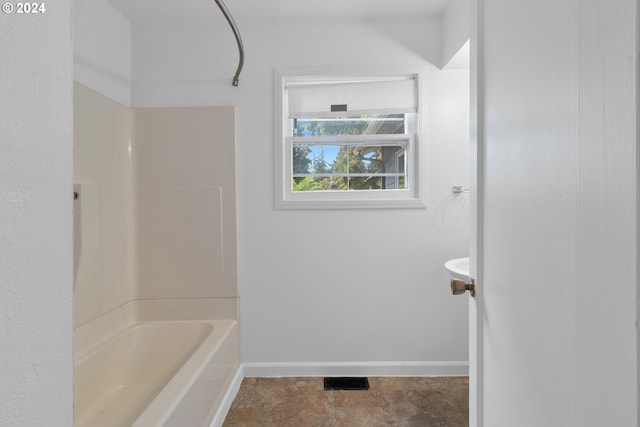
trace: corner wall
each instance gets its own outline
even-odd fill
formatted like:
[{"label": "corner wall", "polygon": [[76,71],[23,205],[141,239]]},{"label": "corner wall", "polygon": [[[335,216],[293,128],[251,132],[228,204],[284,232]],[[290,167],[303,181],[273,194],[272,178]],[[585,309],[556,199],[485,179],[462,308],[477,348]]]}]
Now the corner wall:
[{"label": "corner wall", "polygon": [[103,94],[125,106],[129,106],[131,101],[131,24],[109,3],[105,0],[73,0],[73,36],[74,80]]},{"label": "corner wall", "polygon": [[451,0],[449,5],[442,14],[442,57],[441,66],[445,67],[470,37],[471,19],[470,0]]}]

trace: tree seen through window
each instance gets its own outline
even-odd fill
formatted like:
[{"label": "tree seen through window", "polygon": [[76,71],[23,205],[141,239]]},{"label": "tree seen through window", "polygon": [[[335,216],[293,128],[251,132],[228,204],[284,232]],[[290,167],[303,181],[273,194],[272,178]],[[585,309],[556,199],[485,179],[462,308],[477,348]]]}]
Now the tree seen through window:
[{"label": "tree seen through window", "polygon": [[[353,117],[320,118],[312,119],[294,119],[292,128],[295,141],[292,145],[293,191],[354,190],[370,190],[401,189],[405,188],[405,160],[406,143],[390,141],[381,143],[374,138],[367,142],[366,135],[401,135],[405,133],[405,121],[404,114],[393,114],[384,116],[372,115]],[[319,142],[304,142],[308,138],[321,137]],[[349,140],[349,136],[362,136],[358,141]]]}]

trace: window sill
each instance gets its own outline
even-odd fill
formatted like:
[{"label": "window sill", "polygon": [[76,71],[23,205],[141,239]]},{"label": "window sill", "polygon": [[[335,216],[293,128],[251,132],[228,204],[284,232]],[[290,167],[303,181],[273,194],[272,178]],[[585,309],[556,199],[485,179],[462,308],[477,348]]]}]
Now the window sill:
[{"label": "window sill", "polygon": [[426,204],[420,199],[379,199],[377,200],[278,200],[276,203],[276,209],[307,210],[320,210],[349,209],[423,209],[427,208]]}]

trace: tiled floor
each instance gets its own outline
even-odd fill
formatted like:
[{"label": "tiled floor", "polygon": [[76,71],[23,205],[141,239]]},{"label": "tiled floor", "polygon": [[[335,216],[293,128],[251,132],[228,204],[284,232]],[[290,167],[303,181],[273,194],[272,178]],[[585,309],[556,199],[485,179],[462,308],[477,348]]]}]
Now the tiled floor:
[{"label": "tiled floor", "polygon": [[370,389],[366,391],[324,391],[322,377],[290,378],[245,378],[222,427],[275,426],[307,427],[311,426],[370,427],[383,426],[406,427],[457,427],[468,426],[468,377],[369,377]]}]

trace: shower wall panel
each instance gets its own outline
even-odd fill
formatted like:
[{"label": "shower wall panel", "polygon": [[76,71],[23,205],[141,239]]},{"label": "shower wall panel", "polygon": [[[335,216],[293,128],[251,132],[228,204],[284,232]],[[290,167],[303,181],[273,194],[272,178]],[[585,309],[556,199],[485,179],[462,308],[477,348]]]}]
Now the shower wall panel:
[{"label": "shower wall panel", "polygon": [[237,297],[236,248],[235,114],[234,107],[195,107],[191,108],[156,108],[135,110],[134,154],[137,195],[137,209],[138,299]]},{"label": "shower wall panel", "polygon": [[74,289],[74,326],[79,326],[133,299],[135,294],[135,274],[132,169],[129,146],[132,127],[132,111],[82,84],[74,83],[74,182],[81,185],[82,191],[74,202],[74,213],[76,221],[81,222],[83,234],[75,229],[76,251],[76,277]]},{"label": "shower wall panel", "polygon": [[235,143],[235,107],[216,107],[141,109],[128,108],[79,83],[74,84],[74,181],[81,190],[78,200],[74,201],[76,273],[74,300],[74,326],[79,327],[133,300],[227,298],[230,310],[236,311],[237,283]]}]

